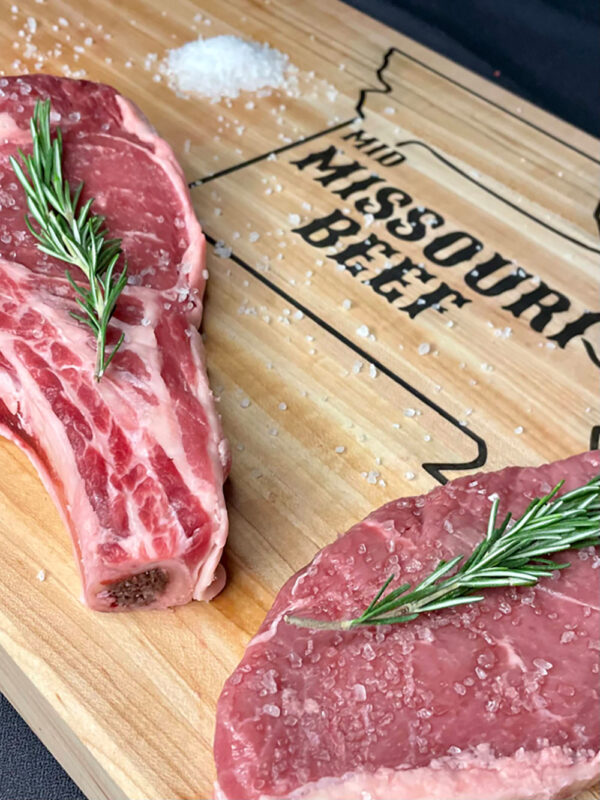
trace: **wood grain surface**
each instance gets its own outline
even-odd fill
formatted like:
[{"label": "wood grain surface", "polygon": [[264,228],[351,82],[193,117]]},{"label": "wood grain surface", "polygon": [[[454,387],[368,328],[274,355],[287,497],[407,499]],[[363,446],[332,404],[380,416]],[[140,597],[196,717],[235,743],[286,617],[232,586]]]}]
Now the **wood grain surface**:
[{"label": "wood grain surface", "polygon": [[[225,677],[232,671],[282,583],[322,546],[381,503],[401,495],[423,492],[454,476],[515,463],[537,464],[587,449],[598,440],[598,325],[588,312],[597,312],[599,233],[594,216],[600,172],[596,140],[334,0],[242,0],[162,3],[155,0],[20,1],[0,21],[0,68],[6,73],[44,71],[106,81],[134,100],[173,147],[191,184],[194,203],[210,243],[210,277],[204,322],[210,374],[235,459],[226,492],[232,529],[226,550],[227,588],[215,601],[165,612],[100,615],[80,605],[78,579],[67,534],[27,459],[3,440],[0,454],[0,687],[92,800],[183,800],[211,797],[214,770],[211,751],[216,701]],[[215,104],[198,97],[178,97],[157,68],[166,51],[196,37],[227,33],[265,41],[289,55],[293,69],[287,89]],[[351,184],[372,178],[363,190]]]}]

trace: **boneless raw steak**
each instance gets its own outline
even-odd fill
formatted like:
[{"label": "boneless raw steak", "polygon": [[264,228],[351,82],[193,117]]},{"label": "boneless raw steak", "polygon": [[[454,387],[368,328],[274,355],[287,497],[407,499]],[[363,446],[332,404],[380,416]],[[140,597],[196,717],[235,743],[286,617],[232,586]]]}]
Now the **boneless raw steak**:
[{"label": "boneless raw steak", "polygon": [[[215,574],[228,529],[222,487],[227,465],[227,449],[206,377],[202,341],[196,329],[201,319],[204,282],[204,238],[193,212],[183,176],[168,145],[157,136],[133,105],[108,86],[36,75],[0,79],[0,432],[20,446],[32,459],[71,533],[81,572],[85,601],[96,610],[118,610],[134,607],[161,607],[209,597],[220,588]],[[112,343],[124,331],[125,341],[100,383],[94,381],[95,342],[89,330],[68,315],[74,309],[73,291],[65,279],[65,265],[40,253],[25,226],[25,196],[7,160],[20,147],[27,152],[31,145],[28,125],[36,99],[51,98],[52,120],[62,128],[66,176],[73,186],[85,180],[84,198],[95,197],[93,211],[104,214],[111,236],[122,237],[130,277],[110,325]]]},{"label": "boneless raw steak", "polygon": [[399,583],[419,581],[442,559],[469,552],[484,535],[493,496],[500,496],[500,520],[509,510],[520,515],[532,498],[546,493],[563,477],[566,490],[583,484],[599,473],[600,457],[596,451],[537,468],[515,468],[458,479],[423,496],[398,500],[383,506],[319,553],[310,565],[288,580],[234,674],[229,678],[219,701],[215,746],[219,798],[234,800],[262,798],[302,798],[316,800],[552,800],[569,796],[597,778],[600,729],[599,680],[599,619],[600,559],[592,549],[562,554],[573,565],[532,587],[490,591],[482,603],[439,612],[405,625],[353,629],[348,632],[308,630],[290,626],[282,619],[287,613],[319,619],[353,618],[363,610],[386,578],[395,572]]}]

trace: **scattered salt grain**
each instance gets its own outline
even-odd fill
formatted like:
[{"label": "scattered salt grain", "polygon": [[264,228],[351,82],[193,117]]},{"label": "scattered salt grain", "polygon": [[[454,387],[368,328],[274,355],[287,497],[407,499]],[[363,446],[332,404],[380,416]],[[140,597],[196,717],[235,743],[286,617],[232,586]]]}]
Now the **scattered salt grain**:
[{"label": "scattered salt grain", "polygon": [[343,446],[338,446],[334,449],[337,454],[341,454],[345,452],[345,447]]},{"label": "scattered salt grain", "polygon": [[249,398],[245,397],[240,401],[240,406],[243,408],[247,408],[250,406],[251,402]]},{"label": "scattered salt grain", "polygon": [[236,98],[241,90],[256,91],[265,87],[281,87],[284,83],[286,70],[289,65],[288,56],[264,44],[229,35],[223,35],[189,42],[179,48],[169,51],[164,68],[174,88],[182,92],[195,93],[218,100],[223,97]]},{"label": "scattered salt grain", "polygon": [[363,324],[357,328],[356,333],[363,338],[367,338],[368,337],[370,332],[368,327],[367,326]]},{"label": "scattered salt grain", "polygon": [[418,347],[418,354],[422,356],[430,353],[431,348],[430,344],[426,343],[421,343]]},{"label": "scattered salt grain", "polygon": [[404,416],[409,417],[414,417],[416,414],[416,410],[412,408],[408,408],[404,409]]},{"label": "scattered salt grain", "polygon": [[217,241],[214,247],[214,251],[217,256],[221,258],[229,258],[232,254],[232,248],[228,246],[222,241]]},{"label": "scattered salt grain", "polygon": [[344,310],[348,310],[352,307],[352,303],[350,299],[344,299],[342,303],[342,307]]},{"label": "scattered salt grain", "polygon": [[514,428],[514,433],[518,435],[522,434],[524,431],[524,430],[523,426],[519,426],[521,425],[518,426]]},{"label": "scattered salt grain", "polygon": [[369,375],[372,379],[376,378],[378,373],[376,368],[373,364],[369,364]]},{"label": "scattered salt grain", "polygon": [[271,704],[265,704],[262,709],[264,714],[276,718],[280,716],[281,712],[279,707],[275,705]]},{"label": "scattered salt grain", "polygon": [[291,225],[296,225],[300,224],[301,219],[299,215],[294,213],[292,213],[288,215],[288,220]]},{"label": "scattered salt grain", "polygon": [[249,241],[253,243],[257,241],[260,237],[259,233],[257,232],[251,232],[249,235]]},{"label": "scattered salt grain", "polygon": [[45,581],[46,577],[46,573],[44,569],[41,569],[37,574],[36,576],[37,580],[41,582]]},{"label": "scattered salt grain", "polygon": [[411,471],[407,471],[404,476],[406,480],[413,480],[415,477],[415,473]]},{"label": "scattered salt grain", "polygon": [[353,685],[353,694],[355,699],[359,701],[365,701],[367,696],[365,686],[362,684],[358,683]]},{"label": "scattered salt grain", "polygon": [[287,404],[284,402],[280,402],[278,406],[278,410],[283,411],[287,410]]}]

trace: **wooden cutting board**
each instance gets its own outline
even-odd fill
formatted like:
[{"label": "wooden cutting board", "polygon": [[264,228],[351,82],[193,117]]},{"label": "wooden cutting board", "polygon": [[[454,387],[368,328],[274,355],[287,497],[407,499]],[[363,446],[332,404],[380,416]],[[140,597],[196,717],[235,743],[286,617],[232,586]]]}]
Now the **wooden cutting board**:
[{"label": "wooden cutting board", "polygon": [[[0,67],[7,73],[41,70],[109,82],[139,105],[173,147],[193,187],[192,195],[206,234],[222,255],[209,252],[210,277],[205,322],[210,374],[235,457],[227,494],[232,529],[224,558],[230,582],[216,601],[166,612],[99,615],[79,604],[79,584],[68,537],[31,466],[14,446],[0,442],[0,687],[91,799],[162,800],[210,798],[214,776],[211,748],[217,696],[283,582],[322,546],[381,503],[404,494],[423,492],[458,475],[515,463],[539,464],[598,445],[598,323],[585,312],[598,312],[597,141],[334,0],[211,0],[165,4],[157,0],[20,2],[0,23]],[[266,42],[288,54],[295,69],[287,89],[217,104],[176,96],[156,69],[165,52],[200,35],[235,34]],[[371,185],[359,191],[351,184],[371,178]]]}]

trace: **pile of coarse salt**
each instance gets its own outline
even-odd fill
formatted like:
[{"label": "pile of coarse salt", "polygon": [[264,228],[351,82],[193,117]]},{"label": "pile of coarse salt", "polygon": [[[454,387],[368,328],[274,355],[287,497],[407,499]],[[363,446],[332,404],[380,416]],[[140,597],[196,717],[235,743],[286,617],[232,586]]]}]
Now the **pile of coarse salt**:
[{"label": "pile of coarse salt", "polygon": [[181,47],[169,51],[161,69],[172,88],[187,94],[192,93],[212,98],[216,103],[221,97],[236,98],[241,90],[250,91],[283,86],[285,79],[285,72],[289,65],[288,56],[265,44],[244,40],[232,35],[220,35],[187,43]]}]

